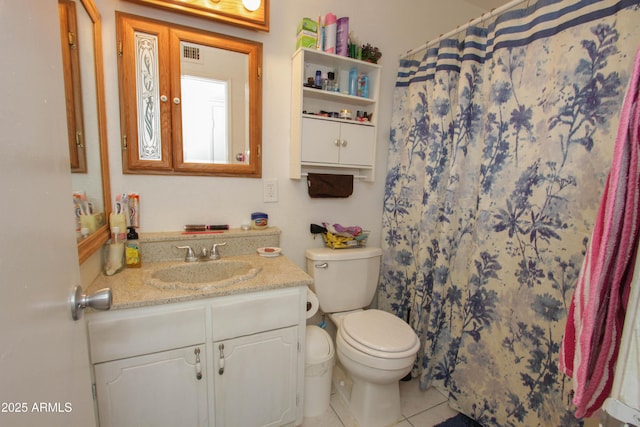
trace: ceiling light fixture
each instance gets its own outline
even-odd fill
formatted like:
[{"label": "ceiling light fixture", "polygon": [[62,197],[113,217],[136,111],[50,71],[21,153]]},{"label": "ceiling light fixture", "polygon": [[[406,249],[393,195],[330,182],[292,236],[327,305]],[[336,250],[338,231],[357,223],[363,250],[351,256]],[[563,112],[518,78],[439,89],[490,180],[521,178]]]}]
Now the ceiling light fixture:
[{"label": "ceiling light fixture", "polygon": [[259,9],[259,8],[261,4],[261,0],[242,0],[242,2],[245,8],[249,11],[253,12]]}]

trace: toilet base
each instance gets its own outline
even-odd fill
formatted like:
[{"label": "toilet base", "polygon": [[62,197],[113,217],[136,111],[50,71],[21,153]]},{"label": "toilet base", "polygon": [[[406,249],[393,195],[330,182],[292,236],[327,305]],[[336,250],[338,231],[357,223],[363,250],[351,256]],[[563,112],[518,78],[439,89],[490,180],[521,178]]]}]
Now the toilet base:
[{"label": "toilet base", "polygon": [[391,425],[397,422],[402,416],[400,402],[399,382],[381,385],[369,382],[360,381],[356,378],[353,378],[353,384],[351,396],[349,403],[350,408],[354,416],[361,426],[382,427]]},{"label": "toilet base", "polygon": [[[333,383],[338,401],[332,400],[332,406],[344,425],[366,427],[384,427],[392,425],[402,418],[399,391],[399,382],[392,384],[386,390],[382,391],[382,397],[379,389],[375,390],[360,383],[344,369],[341,363],[337,360],[333,373]],[[377,401],[380,407],[372,407],[374,403],[366,403]],[[391,391],[392,397],[388,398]],[[382,403],[376,399],[382,399]]]}]

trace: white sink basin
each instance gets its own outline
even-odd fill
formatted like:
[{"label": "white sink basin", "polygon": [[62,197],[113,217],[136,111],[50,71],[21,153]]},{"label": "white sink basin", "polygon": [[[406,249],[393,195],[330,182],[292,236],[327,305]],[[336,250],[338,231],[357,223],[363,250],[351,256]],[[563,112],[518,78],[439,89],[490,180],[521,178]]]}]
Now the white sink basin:
[{"label": "white sink basin", "polygon": [[202,290],[228,286],[254,277],[259,273],[260,269],[247,262],[230,260],[218,260],[216,261],[186,263],[181,265],[163,268],[149,272],[145,279],[145,283],[154,287],[164,289],[179,289]]}]

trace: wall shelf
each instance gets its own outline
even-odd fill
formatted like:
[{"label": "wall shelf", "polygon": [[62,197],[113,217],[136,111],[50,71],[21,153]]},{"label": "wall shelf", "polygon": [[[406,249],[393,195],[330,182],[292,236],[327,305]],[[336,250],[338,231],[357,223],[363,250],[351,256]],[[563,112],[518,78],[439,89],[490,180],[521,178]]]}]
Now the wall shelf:
[{"label": "wall shelf", "polygon": [[[292,93],[291,114],[290,179],[300,179],[310,172],[350,174],[366,181],[373,181],[375,169],[375,160],[377,112],[381,66],[367,62],[306,48],[302,48],[296,51],[292,59]],[[349,81],[349,73],[354,67],[360,75],[368,76],[368,97],[355,96],[344,93]],[[339,87],[338,91],[329,91],[305,86],[309,77],[313,77],[319,69],[324,77],[330,72],[334,73]],[[356,117],[358,111],[365,112],[372,118],[367,122],[329,117],[319,115],[321,111],[338,113],[342,110],[350,110],[352,117]]]}]

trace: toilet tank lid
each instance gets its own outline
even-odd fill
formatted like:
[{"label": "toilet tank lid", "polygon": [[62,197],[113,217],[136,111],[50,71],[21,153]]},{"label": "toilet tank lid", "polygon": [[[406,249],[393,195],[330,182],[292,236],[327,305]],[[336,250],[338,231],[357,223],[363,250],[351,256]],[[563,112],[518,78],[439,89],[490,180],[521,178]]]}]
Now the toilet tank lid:
[{"label": "toilet tank lid", "polygon": [[324,248],[310,248],[305,251],[305,256],[307,259],[316,261],[343,260],[362,259],[382,256],[382,252],[381,248],[375,247],[363,247],[344,249],[335,249],[323,247]]}]

